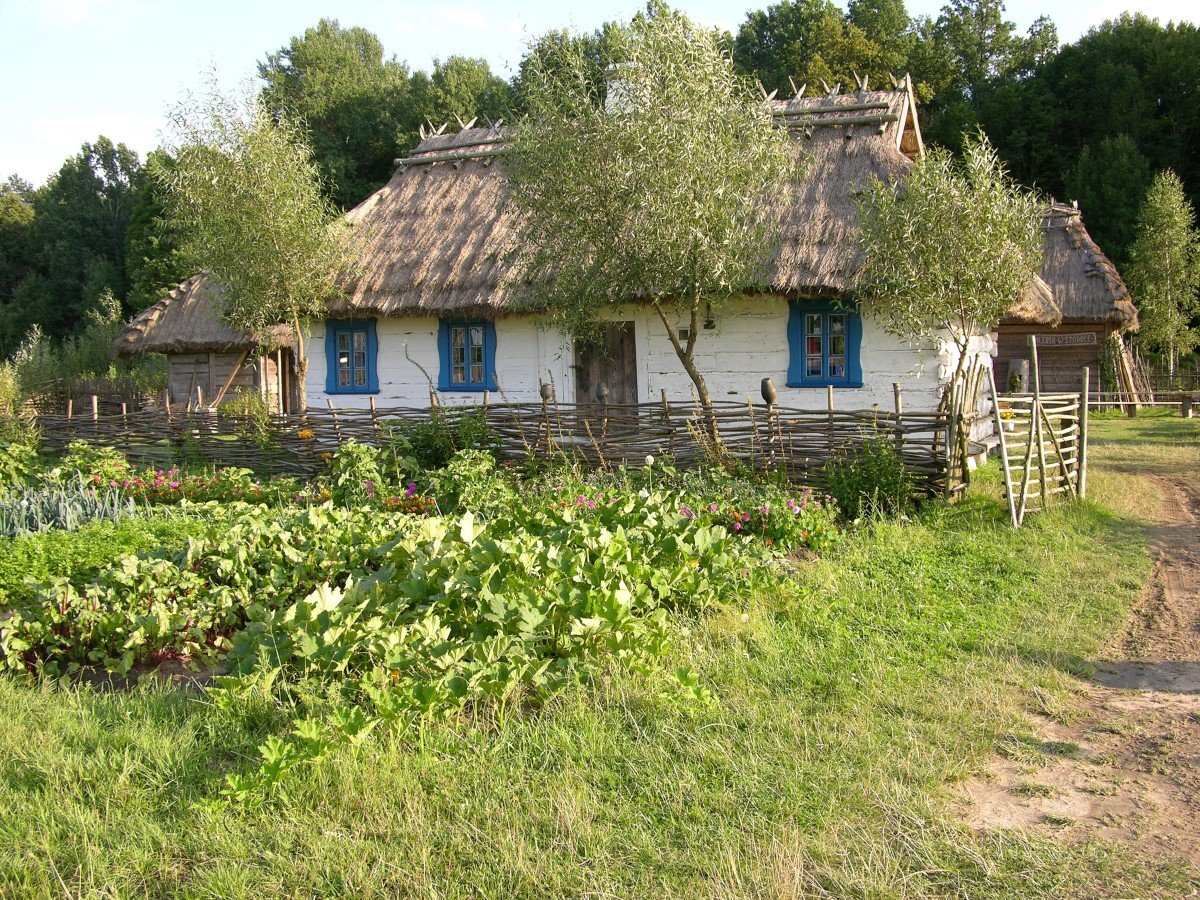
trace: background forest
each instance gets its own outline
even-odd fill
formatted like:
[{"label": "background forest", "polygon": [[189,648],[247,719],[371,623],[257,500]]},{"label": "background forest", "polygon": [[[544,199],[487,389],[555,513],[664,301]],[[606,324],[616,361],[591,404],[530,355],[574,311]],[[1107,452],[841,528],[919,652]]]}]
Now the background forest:
[{"label": "background forest", "polygon": [[[1200,202],[1200,108],[1200,29],[1191,23],[1166,24],[1138,15],[1109,20],[1071,44],[1060,46],[1053,21],[1042,16],[1022,34],[997,0],[953,0],[935,17],[909,15],[902,0],[852,0],[845,12],[828,0],[786,0],[748,14],[736,33],[723,36],[738,67],[784,97],[806,82],[810,93],[865,74],[873,85],[890,84],[890,74],[912,73],[927,142],[959,150],[964,136],[982,128],[1017,178],[1063,201],[1078,200],[1091,234],[1120,268],[1128,263],[1137,211],[1157,171],[1174,169],[1194,207]],[[40,188],[12,176],[0,188],[0,360],[19,352],[57,359],[37,377],[74,377],[107,368],[106,341],[128,315],[149,305],[185,276],[175,249],[181,241],[165,220],[163,189],[154,172],[168,170],[172,160],[160,149],[147,159],[101,135],[73,156]],[[520,115],[521,81],[529,56],[511,81],[494,74],[485,60],[452,55],[429,71],[414,71],[388,54],[373,32],[325,19],[262,59],[258,66],[262,96],[275,109],[301,118],[331,200],[347,210],[388,181],[393,159],[415,145],[422,122],[512,119]],[[528,50],[552,61],[565,42],[582,42],[599,78],[612,57],[614,22],[588,34],[550,33]]]}]

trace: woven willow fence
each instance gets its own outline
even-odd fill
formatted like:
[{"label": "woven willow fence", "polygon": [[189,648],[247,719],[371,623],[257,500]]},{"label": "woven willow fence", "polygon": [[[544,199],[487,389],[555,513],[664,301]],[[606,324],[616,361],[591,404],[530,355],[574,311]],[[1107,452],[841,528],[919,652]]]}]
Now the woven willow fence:
[{"label": "woven willow fence", "polygon": [[[324,469],[326,456],[348,439],[379,446],[395,431],[434,421],[452,430],[467,416],[485,417],[499,458],[509,460],[572,458],[594,468],[644,464],[645,456],[660,456],[682,467],[693,466],[716,451],[702,409],[694,403],[668,403],[627,405],[568,405],[551,402],[363,409],[313,408],[302,416],[274,416],[259,424],[207,408],[168,412],[159,407],[111,414],[94,407],[77,413],[38,416],[45,448],[59,451],[74,439],[115,447],[137,462],[160,466],[187,463],[245,467],[262,474],[311,475]],[[722,455],[752,467],[779,471],[795,482],[817,488],[825,483],[825,462],[870,440],[883,439],[896,449],[923,494],[939,494],[959,490],[958,476],[948,477],[948,456],[950,417],[942,412],[902,412],[898,391],[895,411],[823,408],[801,409],[765,404],[717,403],[714,410]]]}]

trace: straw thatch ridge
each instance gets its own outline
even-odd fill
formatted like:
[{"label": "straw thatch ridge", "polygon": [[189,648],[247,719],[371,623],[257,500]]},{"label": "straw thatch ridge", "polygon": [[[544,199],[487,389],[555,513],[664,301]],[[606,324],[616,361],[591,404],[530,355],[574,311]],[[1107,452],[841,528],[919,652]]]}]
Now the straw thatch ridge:
[{"label": "straw thatch ridge", "polygon": [[[407,315],[505,315],[516,305],[520,292],[511,252],[519,235],[517,214],[507,202],[503,161],[485,153],[500,148],[511,135],[510,129],[472,128],[450,135],[436,135],[420,143],[412,157],[461,150],[464,159],[400,166],[388,184],[346,215],[367,236],[364,248],[351,275],[342,282],[343,296],[330,305],[330,315],[393,317]],[[913,164],[903,148],[921,148],[913,98],[907,84],[895,90],[819,96],[772,103],[776,112],[801,117],[817,125],[796,141],[796,154],[806,162],[804,178],[782,189],[772,201],[782,206],[783,240],[772,266],[772,282],[763,288],[788,296],[847,293],[863,263],[858,245],[854,198],[873,178],[901,180]],[[866,124],[820,128],[821,119],[859,118]],[[822,108],[860,105],[864,103],[884,104],[871,110],[814,112]]]},{"label": "straw thatch ridge", "polygon": [[[1049,286],[1065,323],[1100,323],[1122,330],[1136,330],[1138,326],[1137,312],[1124,281],[1111,261],[1091,238],[1083,224],[1080,211],[1072,206],[1052,203],[1043,220],[1043,239],[1046,258],[1042,278]],[[1015,309],[1005,321],[1038,323],[1020,316]]]},{"label": "straw thatch ridge", "polygon": [[292,329],[285,325],[278,325],[257,336],[236,330],[222,319],[217,303],[221,289],[201,274],[192,276],[171,290],[162,300],[135,316],[125,328],[114,344],[113,355],[117,357],[154,353],[225,352],[260,347],[269,351],[292,344]]},{"label": "straw thatch ridge", "polygon": [[1055,302],[1052,291],[1042,277],[1036,277],[1023,292],[1017,303],[1009,309],[1003,321],[1019,321],[1029,324],[1056,326],[1063,322],[1063,314]]}]

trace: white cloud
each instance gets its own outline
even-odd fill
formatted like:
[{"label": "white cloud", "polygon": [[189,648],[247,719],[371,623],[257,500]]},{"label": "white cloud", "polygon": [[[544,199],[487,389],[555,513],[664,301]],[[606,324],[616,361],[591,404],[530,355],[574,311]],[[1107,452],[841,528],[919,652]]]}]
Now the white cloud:
[{"label": "white cloud", "polygon": [[52,24],[80,24],[90,20],[107,4],[108,0],[39,0],[35,7],[43,19]]}]

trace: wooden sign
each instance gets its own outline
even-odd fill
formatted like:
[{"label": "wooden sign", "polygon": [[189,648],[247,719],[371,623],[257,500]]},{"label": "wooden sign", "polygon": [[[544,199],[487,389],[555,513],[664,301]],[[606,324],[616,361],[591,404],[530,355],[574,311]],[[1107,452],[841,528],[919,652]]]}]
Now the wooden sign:
[{"label": "wooden sign", "polygon": [[1076,333],[1037,334],[1037,346],[1044,347],[1083,346],[1094,345],[1098,342],[1096,332],[1080,332]]}]

